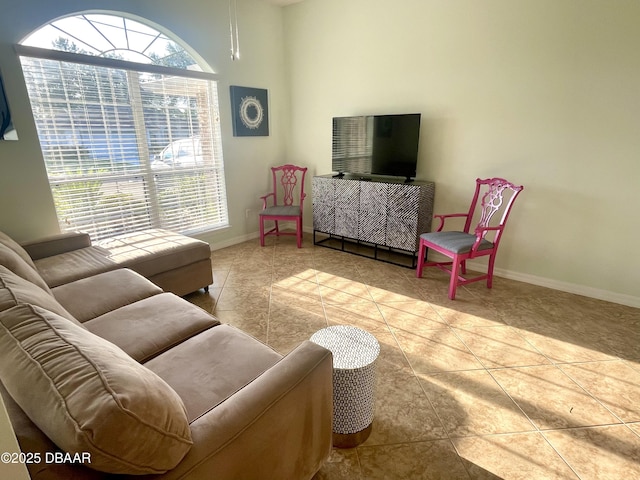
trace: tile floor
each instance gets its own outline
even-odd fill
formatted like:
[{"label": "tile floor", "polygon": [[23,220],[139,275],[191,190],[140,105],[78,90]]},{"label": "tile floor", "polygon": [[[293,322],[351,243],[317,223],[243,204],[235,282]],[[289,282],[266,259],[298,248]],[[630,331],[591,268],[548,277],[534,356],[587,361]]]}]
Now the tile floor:
[{"label": "tile floor", "polygon": [[220,320],[237,326],[284,354],[327,324],[352,324],[375,334],[382,348],[378,363],[376,412],[372,434],[365,443],[354,449],[336,450],[314,480],[323,479],[640,479],[640,310],[504,279],[497,278],[491,291],[481,282],[459,289],[456,301],[447,300],[447,276],[434,269],[426,269],[424,279],[415,279],[415,271],[313,245],[307,236],[302,249],[296,249],[293,237],[272,238],[263,249],[256,240],[212,252],[215,282],[208,293],[192,293],[187,299],[214,313]]}]

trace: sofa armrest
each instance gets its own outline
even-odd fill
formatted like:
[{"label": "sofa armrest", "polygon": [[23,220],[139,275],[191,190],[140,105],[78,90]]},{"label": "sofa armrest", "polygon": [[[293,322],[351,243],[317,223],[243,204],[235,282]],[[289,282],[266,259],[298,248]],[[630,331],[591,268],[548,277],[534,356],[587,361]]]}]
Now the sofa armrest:
[{"label": "sofa armrest", "polygon": [[36,260],[91,246],[91,241],[90,237],[87,233],[79,232],[73,232],[71,233],[65,233],[51,236],[22,243],[21,245],[27,252],[33,260]]},{"label": "sofa armrest", "polygon": [[[32,458],[38,455],[42,461],[29,463],[25,461],[30,479],[36,480],[108,480],[108,474],[91,469],[86,466],[69,462],[46,462],[46,456],[62,451],[37,427],[9,394],[3,384],[0,381],[0,397],[4,403],[12,425],[13,430],[20,446],[20,451]],[[5,473],[1,467],[0,472]]]},{"label": "sofa armrest", "polygon": [[333,385],[331,352],[309,341],[305,341],[283,359],[252,382],[192,422],[191,427],[194,446],[176,468],[156,478],[202,480],[213,478],[220,480],[241,478],[245,480],[272,478],[311,479],[331,453],[332,444]]}]

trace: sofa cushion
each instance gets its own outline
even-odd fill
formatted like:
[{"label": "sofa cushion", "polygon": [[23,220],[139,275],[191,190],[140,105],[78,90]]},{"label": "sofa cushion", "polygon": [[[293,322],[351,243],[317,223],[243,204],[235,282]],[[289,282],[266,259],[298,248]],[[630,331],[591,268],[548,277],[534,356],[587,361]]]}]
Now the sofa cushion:
[{"label": "sofa cushion", "polygon": [[30,266],[35,269],[35,266],[32,259],[28,253],[21,245],[16,242],[10,237],[4,233],[0,231],[0,243],[4,245],[12,250],[16,253]]},{"label": "sofa cushion", "polygon": [[136,362],[114,345],[52,312],[30,305],[20,305],[0,313],[0,379],[9,393],[36,425],[62,449],[68,452],[88,452],[91,456],[91,469],[120,474],[133,474],[162,473],[175,467],[189,450],[192,443],[184,406],[179,396],[155,374]]},{"label": "sofa cushion", "polygon": [[220,323],[216,319],[200,308],[171,293],[163,293],[146,299],[141,300],[85,322],[84,326],[90,331],[106,339],[120,347],[135,360],[143,362],[189,338]]},{"label": "sofa cushion", "polygon": [[192,337],[149,361],[144,365],[159,375],[183,398],[189,421],[193,421],[247,385],[282,359],[281,355],[247,334],[229,325],[223,324]]},{"label": "sofa cushion", "polygon": [[208,243],[173,232],[161,229],[149,229],[139,232],[122,235],[100,241],[95,244],[109,251],[109,258],[121,266],[130,268],[144,276],[149,277],[194,263],[211,257],[211,250]]},{"label": "sofa cushion", "polygon": [[57,286],[119,268],[117,264],[108,258],[108,252],[98,247],[91,246],[36,260],[35,264],[38,271],[49,287],[53,288]]},{"label": "sofa cushion", "polygon": [[162,293],[162,289],[137,273],[127,269],[117,269],[56,287],[52,289],[53,296],[81,323],[140,300]]},{"label": "sofa cushion", "polygon": [[58,314],[78,324],[80,323],[65,309],[56,300],[53,296],[39,287],[17,275],[5,267],[0,265],[0,312],[9,309],[19,304],[30,304],[38,306]]},{"label": "sofa cushion", "polygon": [[51,292],[46,282],[40,275],[38,271],[34,268],[12,249],[3,243],[0,243],[0,265],[2,265],[17,275],[30,282],[38,286],[47,292]]}]

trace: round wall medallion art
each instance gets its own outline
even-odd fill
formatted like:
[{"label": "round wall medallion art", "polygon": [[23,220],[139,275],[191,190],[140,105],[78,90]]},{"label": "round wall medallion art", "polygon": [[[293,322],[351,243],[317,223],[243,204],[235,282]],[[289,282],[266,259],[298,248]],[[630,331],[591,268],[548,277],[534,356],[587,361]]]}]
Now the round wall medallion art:
[{"label": "round wall medallion art", "polygon": [[240,119],[245,126],[250,129],[258,129],[264,119],[264,108],[258,99],[251,96],[242,98],[239,110]]},{"label": "round wall medallion art", "polygon": [[248,87],[230,86],[233,121],[233,132],[234,136],[269,136],[268,115],[268,98],[266,89],[250,88]]}]

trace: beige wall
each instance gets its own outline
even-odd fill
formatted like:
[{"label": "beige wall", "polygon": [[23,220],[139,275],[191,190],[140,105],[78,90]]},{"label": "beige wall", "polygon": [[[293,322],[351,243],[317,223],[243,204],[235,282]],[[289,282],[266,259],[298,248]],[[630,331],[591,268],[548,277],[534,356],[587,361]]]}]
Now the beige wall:
[{"label": "beige wall", "polygon": [[640,58],[638,54],[640,3],[630,0],[412,0],[308,0],[285,9],[286,59],[291,86],[291,135],[288,154],[321,174],[331,172],[331,117],[343,115],[415,112],[423,113],[418,178],[436,181],[436,210],[442,213],[466,209],[476,177],[501,176],[526,186],[514,209],[496,266],[502,275],[615,301],[640,306],[640,256],[637,251],[640,174]]},{"label": "beige wall", "polygon": [[[165,28],[192,47],[219,76],[219,96],[231,227],[202,236],[214,246],[236,241],[257,232],[257,211],[261,205],[258,197],[268,190],[268,166],[280,164],[285,156],[285,121],[288,110],[288,91],[284,86],[282,10],[262,0],[238,0],[241,61],[231,62],[227,0],[193,0],[95,0],[91,2],[76,0],[35,0],[1,1],[0,28],[0,70],[3,74],[6,91],[20,140],[16,142],[0,142],[0,228],[20,240],[58,232],[58,226],[20,66],[13,47],[33,30],[55,18],[90,9],[100,9],[137,15]],[[269,89],[270,137],[233,137],[232,133],[229,85],[239,85]]]},{"label": "beige wall", "polygon": [[[203,236],[216,248],[256,235],[258,200],[268,186],[267,167],[286,161],[309,165],[312,175],[330,172],[330,123],[333,116],[372,113],[422,112],[423,119],[418,177],[437,182],[436,210],[443,212],[465,209],[475,177],[502,176],[526,186],[515,208],[497,265],[501,275],[640,307],[640,259],[634,239],[640,236],[637,222],[640,138],[640,59],[638,55],[640,4],[636,0],[401,0],[308,0],[282,9],[262,0],[239,0],[242,61],[229,60],[227,0],[94,0],[89,7],[134,13],[168,29],[196,50],[220,77],[220,101],[231,228]],[[56,232],[58,227],[20,67],[12,46],[28,33],[53,18],[88,9],[86,0],[0,2],[0,65],[20,142],[0,142],[0,227],[20,240]],[[259,138],[233,138],[228,86],[233,84],[269,88],[271,136]],[[308,201],[305,226],[311,228],[311,205]]]}]

